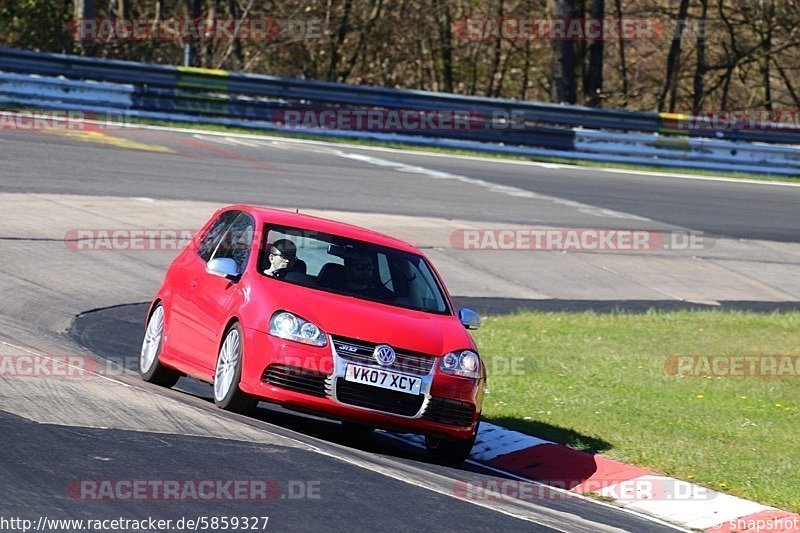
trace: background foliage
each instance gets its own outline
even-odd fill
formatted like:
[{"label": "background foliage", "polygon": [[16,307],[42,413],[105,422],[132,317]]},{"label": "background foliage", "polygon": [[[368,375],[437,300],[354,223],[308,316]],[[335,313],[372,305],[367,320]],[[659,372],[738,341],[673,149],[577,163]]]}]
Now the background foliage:
[{"label": "background foliage", "polygon": [[[317,38],[281,38],[270,41],[204,41],[197,44],[194,65],[276,75],[451,92],[644,110],[721,110],[799,108],[800,99],[800,3],[776,0],[329,0],[0,0],[0,46],[175,64],[183,63],[183,42],[73,42],[68,35],[65,24],[72,18],[158,18],[189,17],[196,8],[202,18],[232,18],[319,19],[323,32]],[[657,39],[589,41],[467,40],[453,31],[454,24],[467,18],[518,18],[591,17],[601,13],[606,17],[656,18],[664,22],[667,34]],[[683,28],[680,39],[673,38],[678,27]]]}]

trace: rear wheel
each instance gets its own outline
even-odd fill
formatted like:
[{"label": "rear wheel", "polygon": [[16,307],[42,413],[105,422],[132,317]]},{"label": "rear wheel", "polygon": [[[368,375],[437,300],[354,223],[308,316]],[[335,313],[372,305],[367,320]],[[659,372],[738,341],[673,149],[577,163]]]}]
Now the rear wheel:
[{"label": "rear wheel", "polygon": [[439,437],[426,434],[425,443],[428,454],[434,460],[445,463],[454,464],[460,463],[464,461],[469,457],[477,436],[479,421],[476,425],[475,433],[471,438],[465,439],[457,439],[449,437]]},{"label": "rear wheel", "polygon": [[181,375],[177,372],[162,365],[159,360],[163,344],[164,325],[165,323],[163,306],[159,303],[151,315],[146,328],[139,359],[139,373],[143,380],[160,386],[171,387],[176,384]]},{"label": "rear wheel", "polygon": [[215,404],[222,409],[242,413],[248,413],[255,409],[258,400],[240,390],[239,385],[241,379],[242,359],[243,350],[242,345],[242,334],[240,325],[236,322],[227,331],[220,349],[215,370],[213,387]]}]

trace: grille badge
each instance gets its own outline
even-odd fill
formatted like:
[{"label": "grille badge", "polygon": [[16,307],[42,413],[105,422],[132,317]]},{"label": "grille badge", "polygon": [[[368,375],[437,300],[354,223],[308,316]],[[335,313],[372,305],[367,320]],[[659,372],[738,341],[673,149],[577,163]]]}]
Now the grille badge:
[{"label": "grille badge", "polygon": [[374,350],[373,355],[376,361],[382,366],[390,366],[394,363],[396,358],[396,354],[393,348],[385,344],[381,344],[376,346]]}]

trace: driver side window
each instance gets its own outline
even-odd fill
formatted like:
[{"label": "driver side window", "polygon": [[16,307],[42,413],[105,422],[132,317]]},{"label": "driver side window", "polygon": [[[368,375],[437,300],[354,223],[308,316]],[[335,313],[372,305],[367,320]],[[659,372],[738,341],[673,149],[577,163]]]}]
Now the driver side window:
[{"label": "driver side window", "polygon": [[212,258],[228,258],[232,259],[236,262],[239,273],[244,271],[252,246],[254,234],[254,221],[247,213],[239,212],[237,217],[233,221],[227,228],[212,254]]},{"label": "driver side window", "polygon": [[222,237],[230,226],[240,213],[237,211],[228,211],[219,216],[203,236],[198,246],[198,254],[203,261],[207,262],[211,259],[212,255],[218,246]]}]

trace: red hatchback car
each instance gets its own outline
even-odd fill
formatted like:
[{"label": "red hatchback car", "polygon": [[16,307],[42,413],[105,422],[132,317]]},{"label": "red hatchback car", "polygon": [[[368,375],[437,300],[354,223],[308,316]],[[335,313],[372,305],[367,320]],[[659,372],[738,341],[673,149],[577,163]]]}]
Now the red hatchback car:
[{"label": "red hatchback car", "polygon": [[262,400],[340,420],[354,432],[378,428],[424,434],[429,453],[438,460],[461,461],[468,456],[477,434],[486,378],[485,367],[467,330],[479,327],[479,316],[467,308],[457,311],[437,272],[420,250],[404,242],[376,232],[325,219],[266,208],[238,205],[219,210],[171,264],[150,308],[140,358],[140,374],[144,380],[171,387],[184,374],[212,383],[215,403],[223,409],[246,412]]}]

